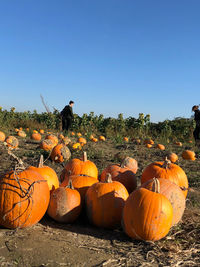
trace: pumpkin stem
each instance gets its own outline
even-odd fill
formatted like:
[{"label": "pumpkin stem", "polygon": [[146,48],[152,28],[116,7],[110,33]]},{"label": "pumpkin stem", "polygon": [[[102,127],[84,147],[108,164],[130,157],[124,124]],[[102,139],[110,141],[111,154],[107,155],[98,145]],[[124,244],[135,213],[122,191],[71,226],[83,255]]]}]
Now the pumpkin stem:
[{"label": "pumpkin stem", "polygon": [[86,162],[87,160],[87,152],[85,150],[83,153],[83,161]]},{"label": "pumpkin stem", "polygon": [[166,155],[163,165],[162,164],[162,168],[163,168],[167,169],[171,163],[171,162],[167,157]]},{"label": "pumpkin stem", "polygon": [[72,182],[72,180],[70,178],[68,184],[65,188],[75,189],[74,188]]},{"label": "pumpkin stem", "polygon": [[25,169],[24,162],[19,158],[12,152],[11,151],[9,148],[7,151],[9,155],[13,157],[15,159],[16,159],[19,165],[20,166],[16,166],[16,169],[20,169],[24,170]]},{"label": "pumpkin stem", "polygon": [[107,173],[106,176],[105,183],[112,183],[112,177],[110,173]]},{"label": "pumpkin stem", "polygon": [[153,179],[152,190],[152,191],[156,193],[160,193],[160,183],[158,179],[154,177]]},{"label": "pumpkin stem", "polygon": [[39,161],[38,168],[42,168],[44,164],[44,159],[43,155],[41,155]]},{"label": "pumpkin stem", "polygon": [[130,157],[125,157],[122,162],[120,166],[121,168],[125,168],[127,165],[129,161]]}]

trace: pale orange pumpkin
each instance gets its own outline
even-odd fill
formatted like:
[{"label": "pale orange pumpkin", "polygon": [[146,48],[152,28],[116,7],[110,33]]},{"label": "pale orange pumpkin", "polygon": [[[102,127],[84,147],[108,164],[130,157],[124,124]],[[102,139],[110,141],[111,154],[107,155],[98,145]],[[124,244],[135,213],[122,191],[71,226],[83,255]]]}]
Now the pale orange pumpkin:
[{"label": "pale orange pumpkin", "polygon": [[62,144],[58,144],[55,146],[53,148],[50,155],[51,160],[57,162],[63,162],[67,160],[71,157],[71,153],[68,147],[61,143]]},{"label": "pale orange pumpkin", "polygon": [[4,132],[0,131],[0,142],[4,142],[5,140],[6,136]]},{"label": "pale orange pumpkin", "polygon": [[182,158],[186,160],[192,160],[192,161],[196,160],[196,156],[194,151],[188,150],[184,150],[182,153]]},{"label": "pale orange pumpkin", "polygon": [[12,149],[14,149],[18,147],[19,143],[18,139],[16,137],[12,136],[7,136],[5,140],[5,142],[6,142],[8,147]]}]

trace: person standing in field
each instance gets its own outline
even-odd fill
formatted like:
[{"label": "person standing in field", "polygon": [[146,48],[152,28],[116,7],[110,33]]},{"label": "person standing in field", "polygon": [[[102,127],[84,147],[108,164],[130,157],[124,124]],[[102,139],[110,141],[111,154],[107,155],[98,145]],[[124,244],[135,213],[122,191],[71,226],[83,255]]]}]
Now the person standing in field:
[{"label": "person standing in field", "polygon": [[200,141],[200,112],[199,107],[198,105],[194,105],[192,108],[192,110],[194,113],[194,119],[196,123],[196,126],[193,132],[193,135],[195,140],[196,146]]},{"label": "person standing in field", "polygon": [[74,117],[72,108],[74,104],[74,101],[71,100],[68,105],[66,105],[63,109],[60,114],[61,115],[62,123],[62,130],[64,131],[68,131],[71,126],[72,122]]}]

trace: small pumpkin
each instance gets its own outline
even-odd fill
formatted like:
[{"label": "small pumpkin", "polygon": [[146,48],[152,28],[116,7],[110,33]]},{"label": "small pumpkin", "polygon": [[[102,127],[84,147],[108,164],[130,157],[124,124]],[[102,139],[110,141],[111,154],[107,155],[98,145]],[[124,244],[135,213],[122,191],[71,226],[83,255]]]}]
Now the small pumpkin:
[{"label": "small pumpkin", "polygon": [[125,233],[130,237],[134,239],[149,241],[154,241],[159,240],[167,235],[169,231],[172,224],[173,213],[173,209],[171,204],[167,197],[161,194],[160,195],[159,183],[154,184],[153,192],[145,188],[140,188],[132,192],[129,196],[125,203],[123,211],[122,220],[122,225]]},{"label": "small pumpkin", "polygon": [[129,139],[128,137],[124,137],[123,139],[126,143],[127,141],[128,143]]},{"label": "small pumpkin", "polygon": [[168,154],[167,157],[172,163],[175,163],[178,159],[178,155],[175,153],[172,152]]},{"label": "small pumpkin", "polygon": [[192,161],[196,160],[196,156],[194,151],[188,150],[184,150],[182,153],[182,158],[186,160],[192,160]]},{"label": "small pumpkin", "polygon": [[69,184],[65,187],[60,187],[56,189],[51,192],[49,205],[47,210],[47,214],[56,221],[58,222],[65,223],[72,223],[79,217],[81,210],[81,198],[79,192],[75,189],[73,187],[71,181],[69,181]]},{"label": "small pumpkin", "polygon": [[81,137],[78,138],[78,143],[82,144],[80,145],[83,146],[87,143],[87,142],[85,138]]},{"label": "small pumpkin", "polygon": [[0,142],[4,142],[5,140],[6,136],[4,132],[0,131]]},{"label": "small pumpkin", "polygon": [[148,148],[151,148],[152,146],[152,144],[148,143],[147,143],[144,145]]},{"label": "small pumpkin", "polygon": [[162,144],[157,144],[156,147],[161,150],[165,150],[165,146]]},{"label": "small pumpkin", "polygon": [[71,157],[71,153],[68,147],[61,143],[62,144],[58,144],[55,146],[53,148],[50,155],[51,160],[57,162],[63,162],[67,160]]},{"label": "small pumpkin", "polygon": [[112,181],[111,176],[108,176],[105,182],[99,182],[94,184],[87,190],[85,198],[86,206],[86,211],[89,221],[96,226],[99,227],[109,228],[112,229],[120,226],[121,222],[123,207],[124,209],[125,202],[129,195],[127,190],[120,182],[116,181]]},{"label": "small pumpkin", "polygon": [[154,143],[154,141],[152,139],[148,138],[144,140],[144,144],[149,144],[153,145]]},{"label": "small pumpkin", "polygon": [[17,133],[18,136],[21,137],[25,138],[27,136],[25,132],[23,130],[19,130]]},{"label": "small pumpkin", "polygon": [[41,137],[42,138],[40,133],[36,132],[33,132],[31,136],[31,140],[32,139],[36,141],[41,141]]},{"label": "small pumpkin", "polygon": [[106,139],[104,136],[100,135],[99,138],[100,141],[105,141]]},{"label": "small pumpkin", "polygon": [[44,134],[44,129],[41,129],[39,130],[40,134]]},{"label": "small pumpkin", "polygon": [[46,139],[42,140],[39,146],[40,146],[40,148],[46,151],[51,151],[55,145],[55,143],[50,139]]},{"label": "small pumpkin", "polygon": [[7,136],[5,140],[5,142],[6,142],[8,147],[12,149],[14,149],[18,147],[19,143],[18,139],[14,136]]},{"label": "small pumpkin", "polygon": [[55,143],[53,144],[56,145],[58,144],[58,139],[56,135],[52,134],[47,134],[45,137],[45,139],[49,139],[53,141],[51,142]]}]

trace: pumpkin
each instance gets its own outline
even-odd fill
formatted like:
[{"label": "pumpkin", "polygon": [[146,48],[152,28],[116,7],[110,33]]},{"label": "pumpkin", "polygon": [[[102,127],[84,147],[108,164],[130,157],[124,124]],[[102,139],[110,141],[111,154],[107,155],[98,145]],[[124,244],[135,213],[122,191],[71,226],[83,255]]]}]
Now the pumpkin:
[{"label": "pumpkin", "polygon": [[24,138],[25,136],[26,138],[26,134],[23,130],[19,130],[17,133],[17,135]]},{"label": "pumpkin", "polygon": [[81,137],[80,138],[79,136],[78,141],[81,145],[82,146],[84,146],[87,142],[85,138]]},{"label": "pumpkin", "polygon": [[39,130],[40,134],[44,134],[44,130],[42,129]]},{"label": "pumpkin", "polygon": [[182,158],[186,160],[190,160],[194,161],[196,159],[195,154],[195,152],[190,150],[184,150],[182,153]]},{"label": "pumpkin", "polygon": [[79,174],[86,175],[97,178],[98,180],[98,170],[95,164],[91,161],[87,159],[87,154],[84,150],[83,154],[83,158],[81,159],[75,158],[69,161],[65,166],[63,172],[65,173],[64,175],[65,179],[69,174],[69,170],[70,171],[70,175],[74,175]]},{"label": "pumpkin", "polygon": [[72,149],[75,150],[79,149],[80,151],[82,148],[82,147],[80,143],[75,143],[73,144],[72,145]]},{"label": "pumpkin", "polygon": [[66,146],[67,145],[71,143],[71,139],[70,138],[66,136],[66,138],[65,136],[62,140],[62,144],[63,142]]},{"label": "pumpkin", "polygon": [[0,142],[4,142],[5,140],[6,136],[4,132],[0,131]]},{"label": "pumpkin", "polygon": [[78,137],[81,137],[82,135],[79,131],[77,134]]},{"label": "pumpkin", "polygon": [[167,157],[172,163],[175,163],[178,159],[178,155],[175,153],[172,152],[168,154]]},{"label": "pumpkin", "polygon": [[50,193],[47,183],[44,179],[39,173],[32,170],[27,169],[22,171],[12,171],[0,177],[0,225],[12,229],[19,228],[23,228],[31,226],[39,222],[44,215],[47,209],[49,203]]},{"label": "pumpkin", "polygon": [[81,202],[84,203],[85,195],[89,187],[95,183],[99,182],[97,178],[86,175],[79,174],[75,175],[70,175],[70,172],[69,174],[64,180],[61,178],[63,181],[60,186],[61,187],[65,187],[69,182],[70,179],[72,182],[73,187],[77,190],[78,190],[81,196]]},{"label": "pumpkin", "polygon": [[38,133],[38,131],[37,130],[33,130],[33,133]]},{"label": "pumpkin", "polygon": [[80,195],[78,191],[74,189],[71,182],[69,182],[69,185],[65,187],[60,187],[56,189],[51,192],[49,205],[47,210],[47,214],[56,221],[63,223],[72,223],[79,217],[81,210],[81,199]]},{"label": "pumpkin", "polygon": [[[129,157],[126,157],[122,162],[121,164],[111,164],[106,167],[102,172],[100,178],[100,179],[103,183],[106,179],[108,173],[110,174],[113,181],[117,181],[121,183],[125,186],[129,193],[136,189],[137,185],[137,180],[135,176],[134,169],[135,168],[130,168],[127,166],[132,166],[131,164],[129,165]],[[137,165],[135,170],[137,171]]]},{"label": "pumpkin", "polygon": [[156,147],[161,150],[165,150],[165,146],[162,144],[157,144]]},{"label": "pumpkin", "polygon": [[182,142],[178,141],[177,140],[174,144],[178,146],[182,146]]},{"label": "pumpkin", "polygon": [[16,137],[12,136],[8,136],[7,138],[6,136],[5,142],[6,142],[8,147],[12,149],[14,149],[18,147],[19,143],[18,139]]},{"label": "pumpkin", "polygon": [[45,166],[43,160],[43,155],[41,155],[40,160],[38,167],[31,166],[27,169],[33,170],[37,172],[46,180],[49,187],[49,190],[55,189],[59,187],[59,180],[57,175],[55,171],[50,167],[49,166]]},{"label": "pumpkin", "polygon": [[173,209],[173,213],[172,226],[178,223],[181,219],[183,215],[185,208],[185,198],[183,193],[179,186],[167,179],[159,178],[154,178],[144,183],[143,183],[141,187],[152,191],[154,186],[154,183],[158,183],[159,180],[160,186],[160,193],[167,197],[171,204]]},{"label": "pumpkin", "polygon": [[152,146],[152,144],[147,143],[144,145],[148,148],[151,148]]},{"label": "pumpkin", "polygon": [[96,142],[98,142],[98,139],[94,137],[91,139],[91,141]]},{"label": "pumpkin", "polygon": [[59,162],[64,162],[64,161],[69,159],[71,157],[71,153],[68,147],[63,144],[56,144],[58,145],[54,146],[51,152],[50,157],[52,161]]},{"label": "pumpkin", "polygon": [[41,137],[42,138],[40,133],[36,132],[38,133],[33,132],[31,136],[31,140],[32,139],[36,141],[41,141]]},{"label": "pumpkin", "polygon": [[49,139],[53,141],[51,142],[55,143],[53,144],[56,145],[58,144],[58,140],[57,136],[56,136],[53,134],[47,134],[45,137],[45,139]]},{"label": "pumpkin", "polygon": [[167,197],[161,194],[160,195],[159,183],[154,184],[153,192],[145,188],[140,188],[132,192],[129,196],[125,203],[122,218],[122,225],[125,233],[130,237],[134,239],[149,241],[154,241],[159,240],[167,235],[169,231],[172,224],[173,213],[173,209],[171,204]]},{"label": "pumpkin", "polygon": [[72,130],[71,135],[74,136],[75,136],[75,134]]},{"label": "pumpkin", "polygon": [[105,182],[99,182],[94,184],[87,190],[85,198],[86,207],[86,211],[89,221],[93,224],[98,227],[110,228],[112,229],[120,226],[121,222],[122,214],[125,202],[129,195],[126,189],[120,182],[116,181],[112,181],[111,176],[108,176]]},{"label": "pumpkin", "polygon": [[154,141],[152,139],[148,138],[144,140],[144,144],[149,144],[153,145],[154,143]]},{"label": "pumpkin", "polygon": [[39,146],[40,146],[40,148],[46,151],[51,151],[55,145],[55,143],[50,139],[46,139],[42,140]]},{"label": "pumpkin", "polygon": [[179,186],[182,190],[186,198],[188,190],[188,180],[186,175],[183,169],[179,166],[173,163],[167,159],[165,159],[165,161],[160,162],[157,161],[150,164],[143,170],[141,177],[141,184],[142,184],[147,181],[154,178],[154,177],[159,178],[164,178],[169,180],[173,182]]},{"label": "pumpkin", "polygon": [[128,137],[124,137],[123,139],[126,143],[127,141],[128,143],[129,139]]},{"label": "pumpkin", "polygon": [[99,138],[100,141],[105,141],[106,139],[104,136],[100,135]]}]

